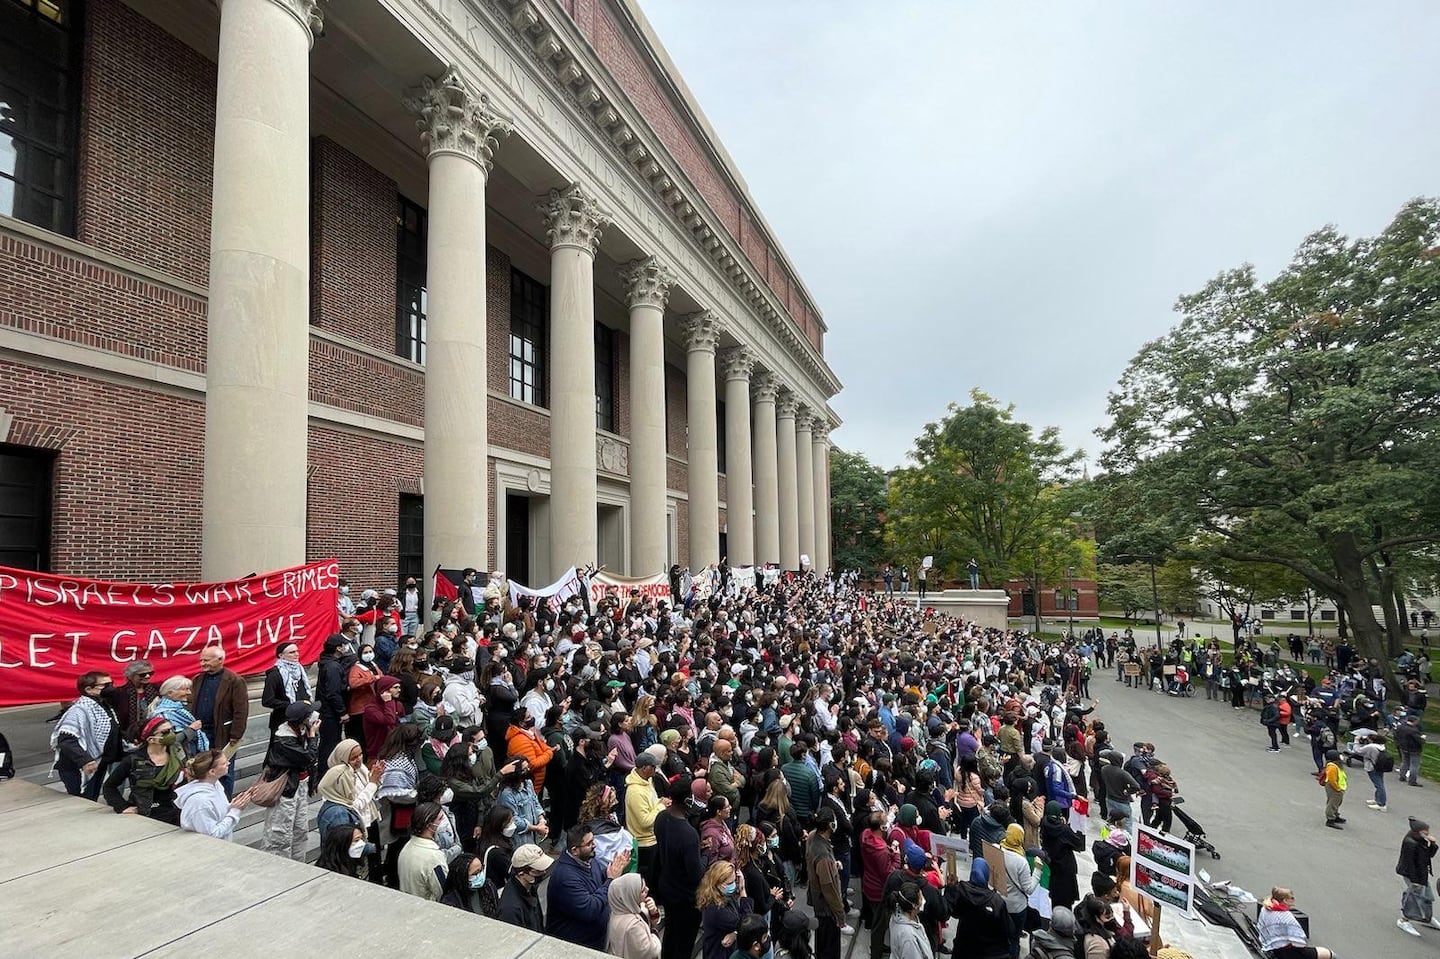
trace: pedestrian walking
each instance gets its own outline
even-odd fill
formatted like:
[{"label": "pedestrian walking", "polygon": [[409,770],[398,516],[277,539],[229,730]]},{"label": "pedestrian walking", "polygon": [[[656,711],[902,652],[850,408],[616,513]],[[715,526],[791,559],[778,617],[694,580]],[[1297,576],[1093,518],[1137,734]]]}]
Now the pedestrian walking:
[{"label": "pedestrian walking", "polygon": [[1267,692],[1264,696],[1260,717],[1260,722],[1268,733],[1270,745],[1266,751],[1273,754],[1280,752],[1277,737],[1277,732],[1279,724],[1279,712],[1276,698]]},{"label": "pedestrian walking", "polygon": [[1417,713],[1409,713],[1395,732],[1397,745],[1401,754],[1399,777],[1401,781],[1417,787],[1422,785],[1418,782],[1421,756],[1426,737],[1421,729],[1421,716]]},{"label": "pedestrian walking", "polygon": [[1440,930],[1440,922],[1433,915],[1434,894],[1430,886],[1433,860],[1440,846],[1430,833],[1428,823],[1412,817],[1408,821],[1409,828],[1401,843],[1396,872],[1405,883],[1401,901],[1401,916],[1397,921],[1397,926],[1411,936],[1420,936],[1416,922]]},{"label": "pedestrian walking", "polygon": [[1383,776],[1394,769],[1394,761],[1388,749],[1386,735],[1381,731],[1370,736],[1362,738],[1362,742],[1355,751],[1364,761],[1364,769],[1374,788],[1374,796],[1372,800],[1367,800],[1367,806],[1381,812],[1387,811],[1387,793]]},{"label": "pedestrian walking", "polygon": [[1331,749],[1324,754],[1326,762],[1320,778],[1326,792],[1325,825],[1331,828],[1342,829],[1346,819],[1340,816],[1339,812],[1347,786],[1347,777],[1337,750]]}]

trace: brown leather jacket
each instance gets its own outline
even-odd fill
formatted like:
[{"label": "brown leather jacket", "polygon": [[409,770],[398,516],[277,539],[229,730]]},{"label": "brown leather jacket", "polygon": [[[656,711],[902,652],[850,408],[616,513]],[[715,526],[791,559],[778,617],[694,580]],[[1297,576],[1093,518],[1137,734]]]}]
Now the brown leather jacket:
[{"label": "brown leather jacket", "polygon": [[[221,673],[215,701],[212,743],[214,748],[223,748],[231,742],[238,742],[243,738],[248,720],[249,698],[246,682],[240,675],[226,667]],[[206,675],[202,670],[192,678],[192,690],[187,706],[197,719],[206,720],[196,709],[196,701]]]}]

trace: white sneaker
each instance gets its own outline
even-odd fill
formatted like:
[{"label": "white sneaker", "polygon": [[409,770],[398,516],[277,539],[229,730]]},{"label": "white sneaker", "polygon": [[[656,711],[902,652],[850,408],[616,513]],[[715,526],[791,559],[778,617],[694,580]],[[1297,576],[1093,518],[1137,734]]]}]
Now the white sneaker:
[{"label": "white sneaker", "polygon": [[855,930],[852,926],[847,923],[846,925],[842,927],[841,932],[842,935],[854,935]]},{"label": "white sneaker", "polygon": [[1433,928],[1440,929],[1440,918],[1434,917],[1428,922],[1429,926]]},{"label": "white sneaker", "polygon": [[1366,801],[1366,805],[1372,807],[1378,807],[1379,805],[1374,799]]},{"label": "white sneaker", "polygon": [[1419,937],[1420,933],[1411,922],[1401,917],[1397,922],[1397,926],[1403,931],[1413,936]]}]

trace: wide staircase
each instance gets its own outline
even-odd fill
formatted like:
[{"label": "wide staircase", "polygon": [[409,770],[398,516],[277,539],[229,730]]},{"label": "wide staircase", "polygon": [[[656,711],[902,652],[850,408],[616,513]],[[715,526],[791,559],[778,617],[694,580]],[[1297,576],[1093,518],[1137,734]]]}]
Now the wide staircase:
[{"label": "wide staircase", "polygon": [[[232,759],[236,794],[252,785],[259,777],[269,738],[269,710],[260,705],[261,680],[257,677],[249,680],[250,709],[246,732],[239,749]],[[60,791],[64,788],[58,777],[50,777],[51,761],[33,754],[29,756],[17,755],[17,777]],[[234,837],[234,842],[256,848],[260,847],[264,832],[265,808],[250,806],[243,810]],[[308,815],[309,836],[305,860],[312,863],[318,858],[320,839],[316,826],[316,817],[321,801],[312,794]]]}]

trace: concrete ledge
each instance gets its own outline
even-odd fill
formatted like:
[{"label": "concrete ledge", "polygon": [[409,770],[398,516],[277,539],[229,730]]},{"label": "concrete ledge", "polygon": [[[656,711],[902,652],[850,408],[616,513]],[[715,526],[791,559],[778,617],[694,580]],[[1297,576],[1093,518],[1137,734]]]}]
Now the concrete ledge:
[{"label": "concrete ledge", "polygon": [[599,957],[597,953],[511,926],[241,846],[185,832],[148,819],[117,815],[106,807],[18,779],[0,783],[0,902],[4,903],[6,954],[41,959],[80,956],[90,959],[128,959],[223,954],[229,959],[268,959],[297,953],[295,936],[313,935],[317,917],[360,917],[367,937],[382,933],[397,952],[452,956],[480,953],[491,959],[512,959],[539,946],[544,956]]}]

